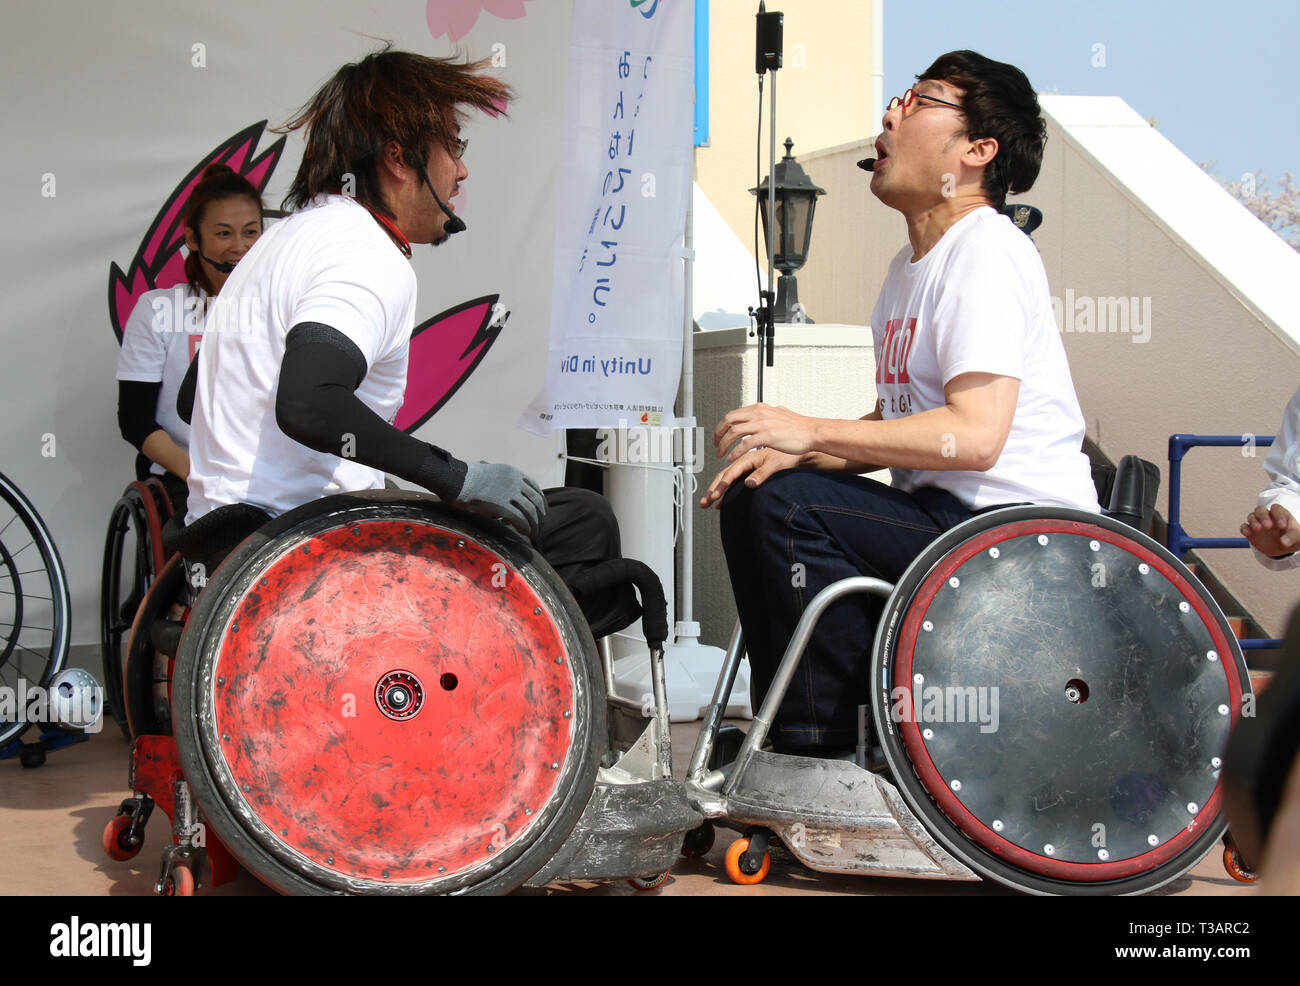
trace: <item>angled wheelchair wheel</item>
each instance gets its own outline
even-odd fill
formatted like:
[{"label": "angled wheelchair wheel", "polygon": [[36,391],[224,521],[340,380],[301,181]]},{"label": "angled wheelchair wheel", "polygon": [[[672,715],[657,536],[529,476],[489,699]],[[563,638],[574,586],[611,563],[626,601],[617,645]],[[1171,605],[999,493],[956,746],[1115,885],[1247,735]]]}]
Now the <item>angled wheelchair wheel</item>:
[{"label": "angled wheelchair wheel", "polygon": [[904,798],[936,839],[980,874],[1022,891],[1045,894],[1122,894],[1146,892],[1182,875],[1216,845],[1225,828],[1219,773],[1230,727],[1253,700],[1242,655],[1221,611],[1195,577],[1162,546],[1121,523],[1099,515],[1064,508],[1018,507],[983,514],[944,534],[910,565],[890,598],[878,629],[873,658],[873,713],[887,760]]},{"label": "angled wheelchair wheel", "polygon": [[171,700],[171,661],[154,648],[153,629],[157,622],[168,618],[174,605],[183,599],[185,576],[182,557],[174,554],[161,569],[146,591],[126,634],[119,677],[122,691],[122,704],[126,736],[131,739],[144,735],[170,735],[172,731]]},{"label": "angled wheelchair wheel", "polygon": [[101,578],[101,647],[106,692],[113,717],[129,738],[130,734],[123,679],[127,645],[137,609],[165,564],[166,554],[162,544],[162,526],[172,513],[171,504],[164,487],[157,479],[129,484],[114,507],[106,535]]},{"label": "angled wheelchair wheel", "polygon": [[416,494],[384,491],[328,497],[271,521],[228,556],[201,594],[182,638],[173,681],[175,735],[184,772],[209,824],[247,869],[280,892],[398,895],[508,892],[541,868],[568,836],[592,793],[604,732],[604,695],[594,643],[577,605],[554,572],[526,544]]},{"label": "angled wheelchair wheel", "polygon": [[[33,505],[7,477],[0,473],[0,686],[15,696],[25,694],[27,689],[45,686],[63,668],[69,644],[69,592],[65,572],[52,537]],[[15,708],[0,710],[0,745],[18,736],[27,728],[24,709]]]}]

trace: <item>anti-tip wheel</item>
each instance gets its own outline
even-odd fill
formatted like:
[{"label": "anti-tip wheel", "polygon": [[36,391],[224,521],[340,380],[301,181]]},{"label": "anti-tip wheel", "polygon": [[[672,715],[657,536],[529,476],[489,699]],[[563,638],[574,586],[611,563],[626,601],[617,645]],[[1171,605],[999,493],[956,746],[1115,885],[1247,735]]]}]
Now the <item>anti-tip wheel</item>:
[{"label": "anti-tip wheel", "polygon": [[715,829],[711,822],[707,821],[686,833],[680,852],[684,856],[690,858],[704,857],[712,848],[715,842]]},{"label": "anti-tip wheel", "polygon": [[670,871],[665,871],[655,875],[639,877],[634,877],[627,880],[628,884],[638,891],[649,891],[657,889],[663,886],[668,880],[670,875]]},{"label": "anti-tip wheel", "polygon": [[1255,883],[1258,879],[1258,874],[1246,866],[1241,857],[1239,850],[1232,844],[1224,847],[1222,858],[1225,870],[1233,879],[1243,883]]}]

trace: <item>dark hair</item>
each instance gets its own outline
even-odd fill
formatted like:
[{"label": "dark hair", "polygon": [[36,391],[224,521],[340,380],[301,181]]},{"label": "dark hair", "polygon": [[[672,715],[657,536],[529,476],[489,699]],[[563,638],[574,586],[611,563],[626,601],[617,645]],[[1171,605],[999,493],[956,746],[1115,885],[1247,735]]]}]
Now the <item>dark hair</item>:
[{"label": "dark hair", "polygon": [[459,126],[461,105],[499,114],[512,93],[505,84],[489,76],[478,74],[487,62],[465,63],[394,50],[388,45],[357,62],[344,65],[278,133],[288,133],[306,126],[306,147],[298,171],[284,200],[285,210],[300,209],[321,193],[341,193],[345,174],[352,177],[351,195],[377,212],[393,218],[380,193],[377,167],[387,142],[393,139],[401,146],[406,163],[423,165],[429,147],[439,141],[450,150]]},{"label": "dark hair", "polygon": [[985,169],[982,186],[994,208],[1002,209],[1008,192],[1022,193],[1030,189],[1039,174],[1047,132],[1037,96],[1025,74],[1013,65],[995,61],[969,49],[943,54],[918,77],[918,81],[942,81],[964,90],[962,102],[970,139],[995,138],[998,144],[996,155]]},{"label": "dark hair", "polygon": [[[217,163],[207,166],[187,201],[184,216],[184,227],[191,232],[201,248],[200,228],[207,206],[212,202],[228,198],[244,197],[256,204],[260,217],[264,207],[259,191],[248,179],[225,164]],[[184,267],[187,280],[193,286],[210,294],[215,292],[197,250],[191,250],[186,257]]]}]

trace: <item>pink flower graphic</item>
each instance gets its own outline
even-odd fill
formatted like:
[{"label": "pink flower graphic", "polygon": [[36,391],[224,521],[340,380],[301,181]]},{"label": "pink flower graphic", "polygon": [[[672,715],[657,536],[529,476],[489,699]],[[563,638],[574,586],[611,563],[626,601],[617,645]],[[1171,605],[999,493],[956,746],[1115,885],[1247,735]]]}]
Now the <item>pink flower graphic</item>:
[{"label": "pink flower graphic", "polygon": [[519,19],[526,15],[524,4],[531,0],[427,0],[426,17],[431,34],[435,38],[446,36],[453,42],[457,42],[470,32],[477,21],[481,12],[486,11],[502,19]]},{"label": "pink flower graphic", "polygon": [[497,338],[510,314],[497,305],[498,295],[493,294],[462,303],[425,321],[414,329],[410,345],[407,383],[404,402],[394,421],[395,426],[408,433],[414,432],[447,402],[476,368]]}]

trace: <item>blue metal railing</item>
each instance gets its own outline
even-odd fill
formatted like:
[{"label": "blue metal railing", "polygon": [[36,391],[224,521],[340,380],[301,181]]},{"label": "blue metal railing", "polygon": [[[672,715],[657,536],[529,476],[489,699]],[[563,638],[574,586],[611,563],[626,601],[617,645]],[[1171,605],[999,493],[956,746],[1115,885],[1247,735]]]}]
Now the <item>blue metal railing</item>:
[{"label": "blue metal railing", "polygon": [[[1170,551],[1181,560],[1187,551],[1194,548],[1238,548],[1249,547],[1249,542],[1243,537],[1193,537],[1188,535],[1181,525],[1181,462],[1188,450],[1195,447],[1267,447],[1273,444],[1274,436],[1232,435],[1205,435],[1175,434],[1169,438],[1168,452],[1170,468],[1169,485],[1169,511],[1166,542]],[[1242,650],[1273,649],[1283,642],[1279,639],[1243,639],[1239,641]]]}]

